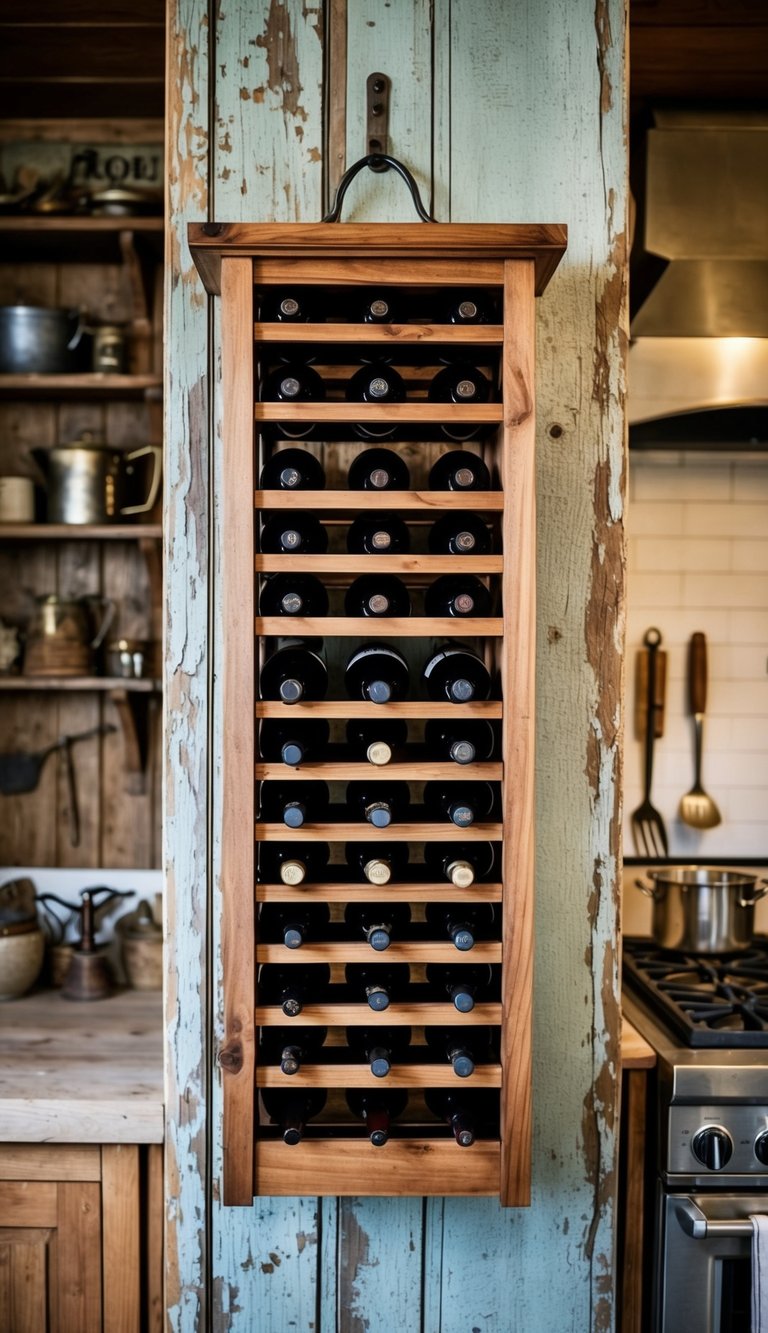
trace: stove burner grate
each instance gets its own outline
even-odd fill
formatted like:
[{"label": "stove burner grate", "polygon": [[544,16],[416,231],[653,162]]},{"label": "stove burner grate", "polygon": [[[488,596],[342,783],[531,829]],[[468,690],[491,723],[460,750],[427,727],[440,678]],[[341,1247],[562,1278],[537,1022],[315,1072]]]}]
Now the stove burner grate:
[{"label": "stove burner grate", "polygon": [[693,1047],[768,1047],[768,938],[757,937],[751,948],[736,955],[704,956],[662,950],[645,939],[629,938],[624,940],[624,981],[648,1002],[686,1044]]}]

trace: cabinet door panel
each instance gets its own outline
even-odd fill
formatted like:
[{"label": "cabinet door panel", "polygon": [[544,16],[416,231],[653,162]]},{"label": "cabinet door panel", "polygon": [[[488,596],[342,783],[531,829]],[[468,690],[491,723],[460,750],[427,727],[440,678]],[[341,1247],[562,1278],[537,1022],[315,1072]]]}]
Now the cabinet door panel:
[{"label": "cabinet door panel", "polygon": [[55,1242],[55,1231],[49,1228],[19,1227],[0,1228],[0,1328],[11,1330],[15,1333],[51,1333],[51,1327],[48,1295],[49,1289],[50,1251]]},{"label": "cabinet door panel", "polygon": [[100,1185],[95,1183],[68,1182],[58,1184],[58,1206],[57,1210],[59,1282],[58,1286],[59,1332],[66,1333],[77,1329],[79,1333],[101,1333],[101,1230]]}]

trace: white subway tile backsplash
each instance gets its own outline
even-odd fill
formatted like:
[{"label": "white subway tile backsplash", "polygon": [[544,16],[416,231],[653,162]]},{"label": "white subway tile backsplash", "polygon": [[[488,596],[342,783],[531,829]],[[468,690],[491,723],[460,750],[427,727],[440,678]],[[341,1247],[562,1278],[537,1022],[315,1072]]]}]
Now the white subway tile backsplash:
[{"label": "white subway tile backsplash", "polygon": [[[748,572],[768,571],[768,540],[746,540],[735,538],[732,542],[733,560],[732,567],[735,572]],[[768,523],[768,507],[766,513]]]},{"label": "white subway tile backsplash", "polygon": [[768,654],[768,610],[745,610],[735,609],[730,612],[730,631],[728,635],[729,641],[733,643],[750,644],[755,643],[764,645]]},{"label": "white subway tile backsplash", "polygon": [[731,570],[733,541],[726,539],[700,539],[659,537],[631,538],[634,548],[634,568],[639,572],[667,571],[674,569],[683,572],[726,572]]},{"label": "white subway tile backsplash", "polygon": [[687,467],[643,467],[635,476],[635,495],[638,500],[729,501],[731,497],[731,470],[728,464]]},{"label": "white subway tile backsplash", "polygon": [[735,502],[739,503],[743,502],[752,503],[761,498],[768,502],[768,460],[758,464],[744,464],[734,467],[733,497]]},{"label": "white subway tile backsplash", "polygon": [[733,682],[718,682],[711,687],[708,693],[707,710],[709,714],[736,717],[752,717],[759,718],[765,715],[768,704],[768,677],[765,682],[761,681]]},{"label": "white subway tile backsplash", "polygon": [[660,535],[671,536],[683,534],[683,518],[684,508],[682,502],[634,501],[628,505],[627,516],[627,531],[634,537]]},{"label": "white subway tile backsplash", "polygon": [[660,608],[655,616],[653,607],[641,606],[635,607],[632,591],[632,581],[628,580],[629,589],[627,619],[627,650],[629,654],[640,649],[646,629],[653,625],[659,628],[663,637],[663,647],[668,650],[670,664],[676,659],[672,651],[687,644],[693,632],[704,631],[711,641],[728,641],[733,612],[724,609],[714,610],[688,609],[677,606]]},{"label": "white subway tile backsplash", "polygon": [[735,718],[731,720],[732,732],[732,743],[740,752],[768,750],[768,715],[757,718]]},{"label": "white subway tile backsplash", "polygon": [[685,572],[682,576],[682,601],[686,606],[696,608],[721,607],[726,606],[761,609],[768,605],[768,576],[760,574],[741,574],[737,577],[721,574],[702,573],[698,574]]},{"label": "white subway tile backsplash", "polygon": [[768,786],[756,786],[740,787],[734,786],[718,799],[723,817],[741,822],[764,822],[768,828]]},{"label": "white subway tile backsplash", "polygon": [[628,596],[632,606],[657,609],[661,607],[675,607],[680,605],[682,597],[682,581],[684,576],[680,573],[648,574],[635,573],[628,577]]},{"label": "white subway tile backsplash", "polygon": [[685,535],[699,537],[731,537],[764,539],[768,522],[768,512],[764,504],[754,503],[733,504],[724,502],[711,504],[697,503],[684,504],[683,527]]},{"label": "white subway tile backsplash", "polygon": [[739,644],[731,645],[718,644],[713,646],[710,642],[708,658],[710,680],[748,680],[765,681],[768,685],[768,674],[766,670],[766,654],[768,647],[762,644],[750,645]]}]

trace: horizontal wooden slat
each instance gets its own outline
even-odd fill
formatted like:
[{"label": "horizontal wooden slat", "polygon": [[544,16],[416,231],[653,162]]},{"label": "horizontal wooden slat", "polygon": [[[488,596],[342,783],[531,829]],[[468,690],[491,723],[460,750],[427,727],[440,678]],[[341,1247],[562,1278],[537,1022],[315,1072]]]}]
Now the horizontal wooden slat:
[{"label": "horizontal wooden slat", "polygon": [[501,512],[504,504],[503,491],[474,491],[465,493],[446,491],[384,491],[312,490],[290,491],[275,489],[255,492],[254,501],[255,509],[265,509],[325,511],[394,510],[401,512],[436,511],[440,513],[447,510]]},{"label": "horizontal wooden slat", "polygon": [[16,677],[0,676],[0,691],[25,692],[45,690],[65,692],[125,690],[129,692],[148,693],[160,691],[160,682],[147,678],[96,677],[82,676],[21,676]]},{"label": "horizontal wooden slat", "polygon": [[162,535],[162,528],[160,524],[74,524],[42,523],[0,523],[0,541],[7,540],[55,541],[64,540],[74,541],[93,540],[121,540],[161,539]]},{"label": "horizontal wooden slat", "polygon": [[54,394],[58,396],[100,396],[109,395],[123,398],[143,395],[149,391],[160,393],[162,386],[162,376],[152,374],[112,374],[88,372],[84,373],[60,374],[6,373],[0,374],[0,396]]},{"label": "horizontal wooden slat", "polygon": [[441,779],[459,783],[473,780],[502,781],[504,768],[500,762],[482,762],[460,765],[449,761],[399,762],[395,761],[379,766],[366,762],[320,762],[304,763],[294,768],[279,762],[258,762],[255,766],[255,777],[257,781],[270,780],[290,781],[294,780],[321,779],[329,781],[376,778],[408,779],[421,782]]},{"label": "horizontal wooden slat", "polygon": [[367,631],[375,630],[377,637],[420,638],[443,637],[502,637],[505,623],[498,617],[382,617],[327,616],[323,617],[281,616],[256,617],[255,634],[262,637],[293,635],[301,637],[344,637],[359,638]]},{"label": "horizontal wooden slat", "polygon": [[462,326],[431,324],[396,324],[308,323],[296,324],[276,322],[254,324],[254,339],[256,343],[289,343],[302,342],[344,344],[379,343],[391,346],[431,342],[470,345],[497,346],[503,344],[503,326],[483,325]]},{"label": "horizontal wooden slat", "polygon": [[304,1139],[299,1145],[289,1146],[279,1141],[258,1140],[255,1147],[255,1172],[254,1189],[259,1195],[344,1196],[353,1195],[380,1196],[405,1195],[482,1196],[499,1194],[500,1151],[498,1141],[477,1140],[469,1149],[460,1148],[453,1139],[392,1139],[378,1149],[366,1139],[336,1139]]},{"label": "horizontal wooden slat", "polygon": [[[300,948],[290,949],[281,943],[257,944],[255,952],[257,963],[276,963],[301,966],[311,963],[343,964],[348,963],[404,962],[415,964],[431,963],[500,963],[502,959],[502,945],[495,941],[478,941],[470,951],[460,951],[450,940],[433,941],[394,940],[386,951],[378,952],[362,939],[358,941],[305,943]],[[386,887],[379,895],[386,894]]]},{"label": "horizontal wooden slat", "polygon": [[18,1181],[0,1181],[0,1215],[5,1219],[11,1220],[14,1227],[55,1227],[57,1223],[58,1186],[55,1182],[34,1181],[29,1183]]},{"label": "horizontal wooden slat", "polygon": [[351,554],[297,555],[258,553],[254,556],[256,573],[282,572],[287,573],[310,571],[318,574],[329,573],[349,574],[353,578],[363,573],[432,574],[452,573],[499,574],[503,571],[503,556],[497,555],[457,556],[448,554],[444,555],[375,555]]},{"label": "horizontal wooden slat", "polygon": [[443,823],[426,822],[410,823],[394,823],[384,830],[375,827],[366,821],[315,822],[296,829],[288,829],[284,824],[272,823],[257,823],[255,827],[255,839],[257,843],[275,841],[375,841],[380,843],[388,841],[424,841],[437,842],[454,840],[465,841],[477,840],[498,841],[503,837],[503,825],[499,823],[477,823],[461,829],[448,820]]},{"label": "horizontal wooden slat", "polygon": [[30,1181],[35,1180],[56,1181],[98,1181],[101,1177],[101,1155],[99,1146],[32,1143],[0,1144],[0,1180]]},{"label": "horizontal wooden slat", "polygon": [[266,718],[336,718],[350,718],[371,720],[392,717],[404,719],[421,719],[458,717],[469,718],[500,719],[502,715],[502,702],[497,700],[481,701],[459,705],[448,702],[418,701],[407,701],[380,705],[362,700],[326,700],[287,705],[279,701],[256,701],[255,710],[257,719]]},{"label": "horizontal wooden slat", "polygon": [[478,1003],[470,1013],[459,1012],[452,1003],[420,1003],[393,1002],[387,1009],[377,1012],[364,1003],[342,1003],[307,1004],[296,1019],[288,1019],[278,1005],[257,1005],[253,1014],[256,1026],[284,1026],[293,1022],[298,1026],[371,1026],[377,1023],[389,1026],[455,1026],[500,1025],[502,1017],[502,1006],[498,1003],[488,1002]]},{"label": "horizontal wooden slat", "polygon": [[441,404],[418,401],[385,404],[353,403],[340,400],[299,404],[287,404],[280,402],[255,402],[254,415],[257,422],[286,422],[347,423],[382,422],[422,424],[438,424],[448,420],[460,424],[487,424],[500,423],[504,416],[502,403],[454,404]]},{"label": "horizontal wooden slat", "polygon": [[256,1086],[285,1088],[306,1087],[335,1088],[361,1087],[385,1089],[393,1087],[416,1088],[434,1087],[467,1088],[497,1088],[501,1086],[501,1066],[497,1064],[476,1065],[473,1075],[459,1079],[448,1062],[438,1065],[431,1062],[409,1064],[394,1064],[389,1074],[384,1078],[374,1077],[368,1065],[362,1063],[329,1065],[317,1064],[303,1066],[296,1074],[287,1076],[276,1065],[257,1065]]},{"label": "horizontal wooden slat", "polygon": [[383,887],[365,883],[351,883],[331,882],[318,884],[291,886],[280,884],[257,884],[255,890],[256,902],[322,901],[326,902],[381,901],[382,895],[386,896],[387,901],[418,902],[441,901],[476,902],[498,902],[502,900],[502,884],[477,882],[470,889],[458,888],[449,881],[437,883],[390,883]]}]

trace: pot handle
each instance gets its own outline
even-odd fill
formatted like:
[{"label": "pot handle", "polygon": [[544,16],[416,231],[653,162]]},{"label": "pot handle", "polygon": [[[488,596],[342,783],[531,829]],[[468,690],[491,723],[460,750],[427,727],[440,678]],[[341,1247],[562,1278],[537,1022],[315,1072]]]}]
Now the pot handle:
[{"label": "pot handle", "polygon": [[77,324],[75,330],[67,344],[67,350],[72,351],[77,348],[82,338],[84,333],[88,332],[87,319],[87,313],[81,308],[76,312],[77,316]]},{"label": "pot handle", "polygon": [[658,891],[655,886],[649,885],[638,879],[635,882],[635,887],[641,891],[646,897],[648,897],[654,901],[656,901],[658,896]]},{"label": "pot handle", "polygon": [[756,885],[750,898],[745,898],[741,896],[738,901],[740,906],[744,908],[752,906],[765,896],[768,892],[768,882],[762,881]]},{"label": "pot handle", "polygon": [[157,499],[161,480],[162,462],[162,447],[157,445],[146,445],[131,452],[124,456],[124,461],[128,463],[137,458],[151,454],[153,458],[153,471],[147,499],[143,503],[124,507],[120,510],[121,515],[131,515],[147,512],[153,508]]}]

